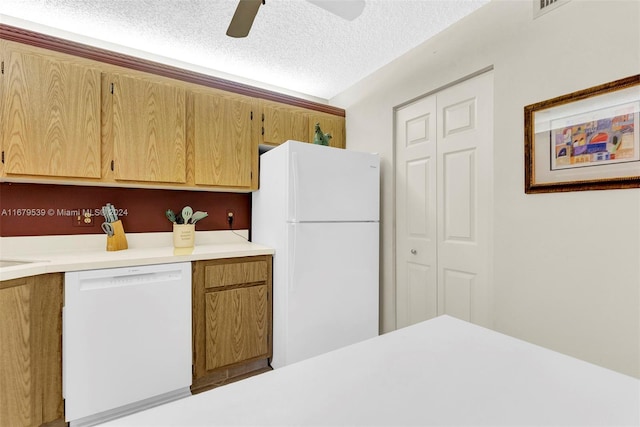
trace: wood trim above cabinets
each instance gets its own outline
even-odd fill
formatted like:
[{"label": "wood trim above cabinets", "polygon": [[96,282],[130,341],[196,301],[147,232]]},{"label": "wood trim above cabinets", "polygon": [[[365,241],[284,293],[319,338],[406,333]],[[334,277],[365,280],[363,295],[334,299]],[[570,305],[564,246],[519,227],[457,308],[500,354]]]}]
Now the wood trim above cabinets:
[{"label": "wood trim above cabinets", "polygon": [[326,105],[303,99],[203,74],[107,50],[8,25],[0,23],[0,39],[3,39],[59,52],[126,68],[150,73],[183,81],[239,94],[273,101],[339,116],[345,117],[345,110],[334,106]]}]

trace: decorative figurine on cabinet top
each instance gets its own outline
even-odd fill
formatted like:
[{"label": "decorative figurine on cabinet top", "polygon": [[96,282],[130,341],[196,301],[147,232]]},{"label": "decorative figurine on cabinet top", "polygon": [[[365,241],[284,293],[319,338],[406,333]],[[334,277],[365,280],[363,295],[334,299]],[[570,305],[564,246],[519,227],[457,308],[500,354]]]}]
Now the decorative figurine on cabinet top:
[{"label": "decorative figurine on cabinet top", "polygon": [[320,127],[320,123],[316,123],[315,126],[314,144],[327,146],[329,145],[329,141],[332,137],[333,136],[329,133],[323,133]]}]

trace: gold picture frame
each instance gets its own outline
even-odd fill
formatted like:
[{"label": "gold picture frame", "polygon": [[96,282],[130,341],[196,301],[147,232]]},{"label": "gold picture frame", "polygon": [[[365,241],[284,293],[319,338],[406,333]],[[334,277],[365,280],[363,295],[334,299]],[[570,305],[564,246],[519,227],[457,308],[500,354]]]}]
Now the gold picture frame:
[{"label": "gold picture frame", "polygon": [[640,74],[546,100],[524,107],[525,167],[525,194],[540,193],[631,188],[640,188]]}]

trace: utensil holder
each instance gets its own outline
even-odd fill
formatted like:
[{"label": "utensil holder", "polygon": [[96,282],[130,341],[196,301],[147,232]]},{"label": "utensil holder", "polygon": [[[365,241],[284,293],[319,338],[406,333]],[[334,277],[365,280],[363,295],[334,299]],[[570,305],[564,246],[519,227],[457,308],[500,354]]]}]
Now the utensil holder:
[{"label": "utensil holder", "polygon": [[173,242],[175,248],[185,248],[194,247],[195,235],[195,224],[173,224]]},{"label": "utensil holder", "polygon": [[128,249],[128,245],[126,237],[121,220],[116,221],[111,223],[114,232],[113,236],[107,236],[107,245],[106,247],[107,251],[116,251],[121,250]]}]

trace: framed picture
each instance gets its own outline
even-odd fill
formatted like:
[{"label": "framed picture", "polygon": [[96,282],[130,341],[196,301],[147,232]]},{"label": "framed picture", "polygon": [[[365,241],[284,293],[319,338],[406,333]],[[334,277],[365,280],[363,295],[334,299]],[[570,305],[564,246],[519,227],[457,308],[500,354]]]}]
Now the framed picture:
[{"label": "framed picture", "polygon": [[640,188],[640,74],[524,107],[525,123],[525,193],[533,193],[628,188]]}]

